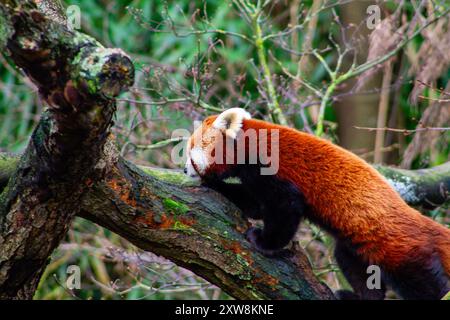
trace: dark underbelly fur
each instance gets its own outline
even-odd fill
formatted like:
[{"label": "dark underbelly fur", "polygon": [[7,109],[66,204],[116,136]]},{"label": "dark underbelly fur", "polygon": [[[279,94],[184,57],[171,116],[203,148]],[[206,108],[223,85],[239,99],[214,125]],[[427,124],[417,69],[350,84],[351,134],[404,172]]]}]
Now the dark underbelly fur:
[{"label": "dark underbelly fur", "polygon": [[[393,288],[400,296],[406,299],[439,299],[449,291],[448,278],[438,257],[431,257],[424,263],[414,263],[410,266],[407,266],[397,274],[388,274],[382,271],[380,288],[368,289],[367,280],[371,274],[366,272],[369,264],[356,254],[357,250],[349,241],[340,237],[338,231],[331,226],[324,225],[312,212],[300,190],[293,183],[279,179],[276,175],[268,176],[261,176],[259,165],[236,165],[234,168],[223,174],[213,174],[203,178],[203,184],[221,193],[238,206],[246,218],[264,220],[264,229],[251,228],[247,232],[247,239],[261,252],[268,255],[274,255],[286,246],[292,239],[297,231],[300,221],[305,217],[331,234],[336,239],[335,254],[336,260],[341,270],[352,287],[353,291],[340,291],[335,294],[342,299],[385,299],[386,284]],[[224,178],[236,177],[241,180],[241,184],[231,183],[225,183]]]}]

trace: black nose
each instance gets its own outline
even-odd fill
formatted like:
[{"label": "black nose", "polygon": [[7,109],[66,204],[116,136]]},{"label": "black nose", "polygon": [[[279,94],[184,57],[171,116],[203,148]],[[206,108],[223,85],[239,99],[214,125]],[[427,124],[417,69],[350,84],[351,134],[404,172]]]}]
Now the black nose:
[{"label": "black nose", "polygon": [[187,173],[187,168],[183,168],[185,169],[183,170],[186,175]]}]

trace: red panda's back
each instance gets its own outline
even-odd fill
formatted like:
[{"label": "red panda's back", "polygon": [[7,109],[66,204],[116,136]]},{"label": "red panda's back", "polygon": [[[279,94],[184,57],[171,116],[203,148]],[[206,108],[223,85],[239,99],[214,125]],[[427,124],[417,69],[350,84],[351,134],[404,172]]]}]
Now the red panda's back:
[{"label": "red panda's back", "polygon": [[403,257],[407,248],[422,247],[427,239],[426,235],[417,233],[425,223],[421,214],[408,206],[382,176],[366,162],[350,152],[323,139],[292,129],[257,120],[249,120],[244,122],[244,131],[250,129],[279,129],[279,170],[277,174],[280,178],[293,182],[300,190],[313,210],[314,220],[319,221],[325,226],[338,231],[340,236],[350,239],[355,244],[360,246],[363,251],[370,251],[375,260],[382,260],[387,251],[391,255]]}]

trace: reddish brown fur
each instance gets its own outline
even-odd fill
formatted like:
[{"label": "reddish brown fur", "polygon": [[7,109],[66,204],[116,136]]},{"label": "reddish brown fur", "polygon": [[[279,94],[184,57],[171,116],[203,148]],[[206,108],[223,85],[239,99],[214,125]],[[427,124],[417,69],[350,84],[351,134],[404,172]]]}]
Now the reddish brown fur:
[{"label": "reddish brown fur", "polygon": [[[242,131],[250,129],[278,129],[280,134],[280,166],[278,176],[295,184],[305,196],[308,203],[313,209],[312,218],[337,232],[338,238],[350,240],[358,249],[358,254],[365,258],[369,263],[382,265],[386,270],[395,271],[412,260],[419,261],[434,254],[438,254],[446,271],[450,276],[450,230],[408,206],[399,195],[375,169],[354,154],[323,139],[285,127],[258,120],[244,120]],[[203,130],[207,130],[214,120],[215,116],[205,119]],[[216,166],[209,170],[224,170],[224,166]]]}]

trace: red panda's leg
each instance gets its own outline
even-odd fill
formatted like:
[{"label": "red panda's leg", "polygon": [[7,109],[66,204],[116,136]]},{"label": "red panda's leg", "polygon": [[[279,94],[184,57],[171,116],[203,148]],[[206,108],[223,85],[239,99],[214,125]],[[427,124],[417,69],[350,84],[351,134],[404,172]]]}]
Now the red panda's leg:
[{"label": "red panda's leg", "polygon": [[272,255],[284,248],[294,237],[296,233],[305,209],[305,206],[303,202],[300,198],[294,199],[286,195],[285,198],[279,198],[276,207],[268,204],[266,209],[263,212],[264,216],[263,217],[264,225],[263,229],[255,228],[251,228],[247,231],[246,236],[247,238],[258,250],[267,255]]},{"label": "red panda's leg", "polygon": [[450,291],[450,279],[443,268],[442,263],[438,254],[417,250],[414,255],[409,256],[410,261],[400,267],[398,271],[386,274],[387,279],[394,290],[397,293],[404,299],[411,300],[440,300],[444,295]]},{"label": "red panda's leg", "polygon": [[239,183],[226,183],[223,178],[219,177],[211,180],[211,178],[203,182],[204,185],[215,190],[225,196],[229,200],[231,201],[242,211],[244,218],[258,219],[262,219],[263,217],[264,204],[260,201],[250,192],[248,192],[248,187],[245,186]]},{"label": "red panda's leg", "polygon": [[273,255],[282,250],[292,239],[295,235],[300,221],[300,218],[296,219],[291,219],[286,221],[287,224],[282,227],[277,223],[273,224],[265,222],[265,225],[263,229],[252,227],[248,229],[246,233],[246,237],[255,247],[259,251],[266,255]]},{"label": "red panda's leg", "polygon": [[335,254],[336,261],[345,277],[354,290],[354,292],[343,290],[337,292],[336,294],[340,300],[384,300],[386,290],[384,282],[380,279],[381,289],[369,289],[367,285],[367,280],[370,275],[367,271],[368,264],[363,262],[354,252],[345,245],[339,241],[336,241]]}]

